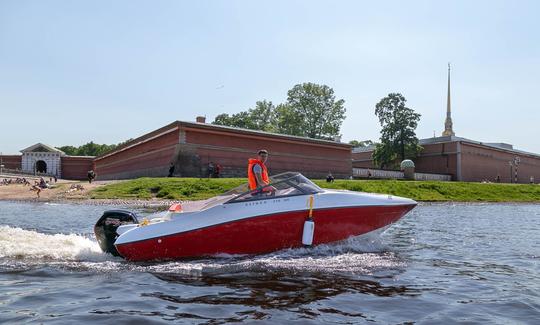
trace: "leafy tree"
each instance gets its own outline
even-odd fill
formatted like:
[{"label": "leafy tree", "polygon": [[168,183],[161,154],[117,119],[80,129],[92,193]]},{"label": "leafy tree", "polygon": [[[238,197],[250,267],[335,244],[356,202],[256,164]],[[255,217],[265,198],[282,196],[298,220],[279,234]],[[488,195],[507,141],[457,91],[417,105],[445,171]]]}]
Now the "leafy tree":
[{"label": "leafy tree", "polygon": [[325,139],[331,139],[339,134],[340,128],[345,116],[344,99],[336,100],[333,89],[325,85],[319,85],[312,83],[296,84],[288,93],[287,102],[276,106],[270,101],[258,101],[254,107],[246,111],[230,115],[225,113],[218,115],[212,123],[218,125],[222,125],[294,135]]},{"label": "leafy tree", "polygon": [[78,148],[73,146],[64,146],[62,147],[58,147],[56,148],[62,151],[68,155],[77,155],[77,152]]},{"label": "leafy tree", "polygon": [[245,111],[230,115],[225,113],[218,115],[212,123],[218,125],[231,126],[241,128],[257,130],[271,131],[275,129],[274,125],[275,123],[275,108],[271,101],[262,100],[264,101],[257,101],[255,107]]},{"label": "leafy tree", "polygon": [[276,113],[275,107],[271,101],[262,100],[264,101],[257,101],[255,107],[255,108],[249,110],[248,112],[251,118],[253,129],[267,131],[275,131],[275,127]]},{"label": "leafy tree", "polygon": [[418,144],[418,139],[416,136],[415,131],[421,115],[417,113],[412,109],[405,106],[406,100],[403,95],[396,93],[391,93],[386,97],[382,98],[376,105],[375,113],[382,127],[381,134],[381,143],[377,145],[373,155],[374,162],[381,167],[384,167],[394,163],[399,158],[402,160],[408,158],[414,158],[422,148]]},{"label": "leafy tree", "polygon": [[352,140],[348,143],[354,147],[366,147],[370,146],[374,144],[372,140],[359,141],[357,140]]},{"label": "leafy tree", "polygon": [[304,134],[303,125],[303,121],[300,115],[293,111],[289,105],[285,104],[279,104],[276,108],[275,112],[276,122],[276,133],[301,136],[305,135]]},{"label": "leafy tree", "polygon": [[115,149],[119,146],[125,144],[133,139],[131,139],[115,144],[110,145],[104,144],[97,144],[92,141],[78,147],[70,146],[66,146],[58,147],[56,148],[71,156],[98,156]]},{"label": "leafy tree", "polygon": [[345,116],[344,100],[342,99],[336,101],[333,89],[325,85],[320,85],[312,83],[296,84],[292,89],[288,91],[287,105],[292,113],[298,121],[302,121],[302,126],[298,134],[293,134],[314,138],[331,139],[335,136],[339,135],[340,128]]},{"label": "leafy tree", "polygon": [[250,116],[248,112],[241,112],[239,113],[230,115],[225,113],[218,115],[212,123],[218,125],[230,126],[235,127],[241,128],[252,129],[253,128],[252,124],[250,120]]}]

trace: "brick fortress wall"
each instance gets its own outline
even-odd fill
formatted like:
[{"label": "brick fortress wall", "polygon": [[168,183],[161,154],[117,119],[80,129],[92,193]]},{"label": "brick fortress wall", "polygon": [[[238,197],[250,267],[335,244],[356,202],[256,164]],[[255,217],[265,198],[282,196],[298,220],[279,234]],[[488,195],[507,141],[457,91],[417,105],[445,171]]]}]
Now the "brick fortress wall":
[{"label": "brick fortress wall", "polygon": [[20,155],[0,155],[2,163],[4,166],[4,168],[11,169],[21,169],[22,167],[22,156]]},{"label": "brick fortress wall", "polygon": [[87,172],[93,168],[93,161],[94,157],[74,156],[65,156],[61,158],[61,179],[82,180],[87,178]]},{"label": "brick fortress wall", "polygon": [[98,157],[94,160],[95,164],[95,169],[98,179],[127,179],[145,176],[155,177],[166,176],[168,172],[169,166],[177,149],[178,141],[178,128],[171,125],[155,131],[142,137],[135,139],[111,154]]},{"label": "brick fortress wall", "polygon": [[179,175],[197,173],[201,176],[206,176],[208,163],[221,164],[223,177],[247,177],[247,159],[256,157],[258,150],[263,148],[269,150],[269,158],[267,162],[267,166],[271,175],[289,171],[299,171],[308,177],[317,178],[324,178],[330,171],[336,178],[347,178],[352,174],[350,147],[328,144],[311,143],[300,139],[296,140],[276,138],[270,136],[224,132],[220,130],[202,130],[188,127],[182,129],[181,139],[185,136],[185,142],[180,145],[178,160],[182,162],[189,161],[194,163],[185,169],[185,164],[177,164]]},{"label": "brick fortress wall", "polygon": [[167,176],[171,162],[175,167],[175,176],[186,177],[207,177],[208,162],[222,165],[221,177],[247,177],[247,159],[256,156],[257,150],[265,147],[270,153],[268,164],[271,175],[287,171],[299,171],[310,177],[324,178],[330,170],[337,178],[345,178],[351,176],[352,168],[349,145],[329,142],[323,142],[307,139],[287,137],[230,128],[223,128],[201,123],[174,122],[169,125],[133,140],[112,153],[95,158],[95,169],[99,179],[124,179],[145,176]]},{"label": "brick fortress wall", "polygon": [[494,182],[499,174],[501,182],[509,183],[514,182],[515,172],[515,168],[510,166],[509,162],[514,160],[516,156],[521,160],[517,166],[518,172],[518,183],[529,183],[531,175],[534,179],[535,183],[540,183],[540,157],[537,157],[525,154],[517,154],[513,152],[488,148],[484,146],[468,143],[462,143],[462,173],[463,179],[469,181],[489,181]]}]

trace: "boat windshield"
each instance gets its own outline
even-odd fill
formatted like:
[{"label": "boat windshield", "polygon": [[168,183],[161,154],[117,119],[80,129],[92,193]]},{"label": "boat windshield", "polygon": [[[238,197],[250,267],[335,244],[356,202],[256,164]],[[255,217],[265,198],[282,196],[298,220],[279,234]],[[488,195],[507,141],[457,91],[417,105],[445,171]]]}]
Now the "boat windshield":
[{"label": "boat windshield", "polygon": [[224,194],[228,194],[235,191],[245,190],[242,193],[237,195],[226,203],[233,203],[251,200],[259,200],[290,196],[314,194],[322,191],[322,189],[301,174],[296,172],[287,172],[270,177],[270,184],[257,190],[248,190],[247,183]]},{"label": "boat windshield", "polygon": [[247,183],[232,189],[220,195],[206,201],[199,209],[204,210],[223,203],[228,203],[241,202],[249,200],[254,200],[267,199],[286,196],[301,195],[318,193],[322,191],[322,189],[298,172],[287,172],[276,175],[270,177],[270,184],[261,191],[250,191]]}]

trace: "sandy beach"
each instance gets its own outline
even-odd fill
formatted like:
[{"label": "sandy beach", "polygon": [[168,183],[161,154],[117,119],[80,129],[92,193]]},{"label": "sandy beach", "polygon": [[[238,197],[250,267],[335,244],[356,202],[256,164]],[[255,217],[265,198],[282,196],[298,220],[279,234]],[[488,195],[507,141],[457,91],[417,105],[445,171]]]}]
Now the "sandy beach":
[{"label": "sandy beach", "polygon": [[[78,181],[58,179],[56,183],[52,183],[51,188],[42,189],[38,198],[36,191],[31,190],[31,185],[16,184],[0,185],[0,200],[11,201],[44,202],[59,202],[80,204],[109,205],[149,206],[153,207],[160,206],[169,206],[177,201],[154,199],[147,200],[139,199],[130,200],[128,199],[91,199],[90,192],[99,187],[119,181],[95,181],[90,184],[88,181]],[[17,176],[12,176],[0,175],[0,181],[11,178],[14,182]],[[26,178],[32,185],[37,178]]]}]

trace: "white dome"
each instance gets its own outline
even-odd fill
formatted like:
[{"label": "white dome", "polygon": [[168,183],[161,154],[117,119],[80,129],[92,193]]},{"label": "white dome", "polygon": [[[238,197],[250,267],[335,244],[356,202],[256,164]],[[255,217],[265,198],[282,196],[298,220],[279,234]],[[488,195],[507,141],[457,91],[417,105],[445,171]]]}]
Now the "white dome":
[{"label": "white dome", "polygon": [[406,168],[414,168],[415,166],[414,162],[412,160],[406,159],[401,162],[400,166],[402,170]]}]

